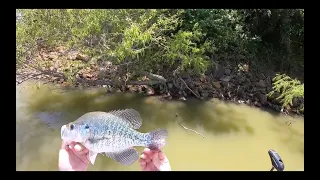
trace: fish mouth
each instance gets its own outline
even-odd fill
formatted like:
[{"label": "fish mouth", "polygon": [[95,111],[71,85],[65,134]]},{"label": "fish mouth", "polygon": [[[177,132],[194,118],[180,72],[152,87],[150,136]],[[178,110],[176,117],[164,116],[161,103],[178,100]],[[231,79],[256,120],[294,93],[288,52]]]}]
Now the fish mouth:
[{"label": "fish mouth", "polygon": [[67,128],[66,125],[63,125],[61,128],[61,137],[63,140],[63,136],[66,129]]}]

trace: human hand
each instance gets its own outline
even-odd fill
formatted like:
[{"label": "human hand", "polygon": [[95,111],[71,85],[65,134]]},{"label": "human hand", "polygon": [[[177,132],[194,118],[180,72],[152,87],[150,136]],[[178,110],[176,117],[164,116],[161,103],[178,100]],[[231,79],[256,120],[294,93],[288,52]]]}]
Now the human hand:
[{"label": "human hand", "polygon": [[171,171],[171,167],[169,161],[162,151],[158,150],[151,150],[147,148],[145,148],[139,160],[140,165],[143,171]]},{"label": "human hand", "polygon": [[59,152],[59,167],[60,171],[83,171],[87,170],[89,163],[88,153],[88,149],[87,149],[83,146],[82,145],[75,142],[68,143],[64,142],[62,142],[62,146]]}]

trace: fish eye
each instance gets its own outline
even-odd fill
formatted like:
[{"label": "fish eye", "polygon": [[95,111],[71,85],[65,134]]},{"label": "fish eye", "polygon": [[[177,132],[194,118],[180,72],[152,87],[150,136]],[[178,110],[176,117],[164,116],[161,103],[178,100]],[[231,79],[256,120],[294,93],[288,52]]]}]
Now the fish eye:
[{"label": "fish eye", "polygon": [[85,129],[89,129],[89,125],[85,125]]},{"label": "fish eye", "polygon": [[70,130],[73,130],[74,128],[74,124],[71,124],[70,126]]}]

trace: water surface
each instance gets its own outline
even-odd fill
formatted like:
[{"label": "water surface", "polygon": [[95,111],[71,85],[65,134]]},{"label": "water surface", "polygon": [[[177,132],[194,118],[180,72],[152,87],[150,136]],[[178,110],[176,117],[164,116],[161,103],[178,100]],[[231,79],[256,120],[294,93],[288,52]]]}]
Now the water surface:
[{"label": "water surface", "polygon": [[[89,111],[108,111],[118,109],[133,108],[140,112],[143,119],[143,125],[139,131],[146,132],[165,127],[169,131],[168,144],[164,150],[171,164],[173,170],[187,170],[191,171],[204,170],[223,171],[234,170],[253,170],[258,171],[271,169],[271,162],[267,151],[272,148],[279,153],[285,164],[285,171],[296,170],[304,170],[304,119],[280,116],[276,116],[264,111],[244,105],[229,104],[218,101],[200,101],[196,100],[169,102],[159,100],[155,97],[144,97],[139,95],[118,93],[114,95],[108,95],[104,89],[92,89],[84,91],[61,90],[55,86],[41,85],[30,83],[26,83],[16,88],[17,101],[16,138],[16,170],[58,170],[58,152],[61,144],[60,129],[62,125],[74,120]],[[123,166],[104,156],[98,155],[94,166],[90,165],[88,170],[140,170],[137,162],[131,166]],[[180,124],[201,133],[204,137],[190,131],[185,130]],[[294,121],[289,127],[286,121]]]}]

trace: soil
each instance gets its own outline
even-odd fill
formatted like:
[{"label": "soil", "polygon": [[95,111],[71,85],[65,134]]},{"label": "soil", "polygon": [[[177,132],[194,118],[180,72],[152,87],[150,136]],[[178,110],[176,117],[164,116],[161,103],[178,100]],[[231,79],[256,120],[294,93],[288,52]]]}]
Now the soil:
[{"label": "soil", "polygon": [[[211,69],[206,73],[202,75],[194,75],[190,73],[181,73],[178,75],[160,75],[148,73],[136,80],[130,80],[123,78],[119,78],[123,72],[123,66],[114,65],[108,61],[102,61],[99,59],[91,58],[75,50],[68,50],[62,47],[58,47],[52,50],[41,50],[38,56],[28,62],[22,67],[17,70],[16,77],[17,85],[29,79],[36,79],[41,81],[61,84],[62,87],[105,87],[107,93],[121,92],[125,92],[129,91],[144,94],[148,96],[157,96],[164,100],[184,100],[195,97],[200,99],[207,100],[212,98],[264,108],[271,108],[283,114],[294,114],[304,116],[298,110],[300,105],[303,103],[303,99],[295,98],[292,105],[283,108],[276,98],[281,94],[277,93],[270,97],[267,95],[272,89],[272,82],[273,72],[260,71],[260,73],[253,73],[248,64],[236,65],[231,65],[227,63],[221,64],[217,64],[214,69]],[[68,77],[72,73],[75,78],[71,81]],[[34,64],[40,64],[36,68]]]}]

